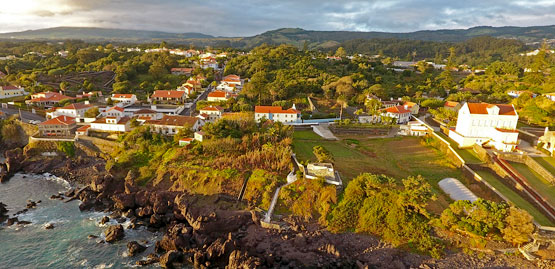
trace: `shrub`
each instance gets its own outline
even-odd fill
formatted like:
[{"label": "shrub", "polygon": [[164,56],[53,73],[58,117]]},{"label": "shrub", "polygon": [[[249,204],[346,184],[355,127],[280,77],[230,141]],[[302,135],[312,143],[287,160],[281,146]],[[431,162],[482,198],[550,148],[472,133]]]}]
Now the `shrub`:
[{"label": "shrub", "polygon": [[60,141],[58,142],[57,143],[57,150],[64,153],[65,154],[69,157],[73,157],[75,154],[75,147],[73,142],[67,141]]}]

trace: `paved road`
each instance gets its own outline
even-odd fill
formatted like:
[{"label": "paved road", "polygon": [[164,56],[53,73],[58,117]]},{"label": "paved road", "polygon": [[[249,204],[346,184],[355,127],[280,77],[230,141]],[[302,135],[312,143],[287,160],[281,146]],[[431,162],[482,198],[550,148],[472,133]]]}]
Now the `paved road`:
[{"label": "paved road", "polygon": [[213,90],[213,86],[211,85],[209,85],[207,89],[198,96],[197,97],[193,102],[192,106],[189,108],[184,109],[181,113],[181,115],[186,115],[188,116],[194,114],[194,113],[196,109],[196,103],[201,100],[206,100],[207,98],[208,93],[209,93]]},{"label": "paved road", "polygon": [[[36,114],[34,114],[28,111],[21,110],[22,121],[26,122],[27,123],[31,120],[41,121],[41,122],[45,121],[45,118],[43,116]],[[12,115],[19,114],[19,110],[18,109],[14,109],[8,108],[9,109],[4,108],[0,108],[0,110],[8,115]]]}]

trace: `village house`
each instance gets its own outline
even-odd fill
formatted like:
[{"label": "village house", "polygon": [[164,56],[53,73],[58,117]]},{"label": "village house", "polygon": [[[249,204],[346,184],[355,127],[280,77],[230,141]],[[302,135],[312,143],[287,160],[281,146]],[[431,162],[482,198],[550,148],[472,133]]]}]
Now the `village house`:
[{"label": "village house", "polygon": [[190,76],[192,74],[193,70],[193,68],[183,68],[173,67],[175,68],[171,68],[171,70],[170,70],[172,75],[185,75]]},{"label": "village house", "polygon": [[418,121],[414,120],[415,121],[410,121],[405,125],[401,125],[399,130],[399,134],[401,135],[408,136],[423,136],[427,134],[428,132],[428,128],[422,123]]},{"label": "village house", "polygon": [[401,105],[402,103],[402,101],[400,100],[387,100],[385,101],[381,101],[382,105],[384,108],[388,108]]},{"label": "village house", "polygon": [[242,81],[240,77],[241,76],[235,75],[227,75],[220,81],[228,85],[233,85],[239,88],[243,87],[242,86]]},{"label": "village house", "polygon": [[101,132],[127,132],[131,130],[130,123],[130,117],[125,117],[115,116],[117,117],[109,116],[106,117],[100,118],[92,122],[91,122],[89,130]]},{"label": "village house", "polygon": [[183,91],[171,90],[157,90],[151,95],[150,100],[152,102],[171,104],[177,104],[184,103],[187,97],[187,93]]},{"label": "village house", "polygon": [[224,110],[222,107],[216,106],[208,106],[201,109],[199,109],[199,112],[207,122],[214,122],[222,117],[222,114]]},{"label": "village house", "polygon": [[531,94],[533,96],[531,97],[536,97],[536,94],[533,93],[529,91],[522,91],[512,90],[507,92],[508,95],[514,98],[517,98],[521,96],[522,94],[527,93]]},{"label": "village house", "polygon": [[88,130],[90,129],[90,125],[84,125],[76,129],[75,134],[78,136],[87,136],[88,134]]},{"label": "village house", "polygon": [[228,92],[222,91],[215,90],[217,91],[210,92],[207,97],[207,101],[210,102],[215,102],[226,101],[231,98],[232,95]]},{"label": "village house", "polygon": [[189,78],[182,86],[188,87],[193,89],[195,91],[201,91],[202,89],[202,84],[201,80],[200,80],[193,78]]},{"label": "village house", "polygon": [[287,123],[296,123],[301,121],[301,112],[295,108],[294,104],[293,107],[289,109],[284,110],[281,106],[255,106],[255,120],[260,121],[264,119],[278,122]]},{"label": "village house", "polygon": [[181,138],[178,143],[180,144],[178,145],[182,147],[188,145],[194,141],[194,138]]},{"label": "village house", "polygon": [[403,105],[410,110],[412,115],[416,115],[420,112],[419,111],[420,108],[418,104],[413,102],[408,101],[403,104]]},{"label": "village house", "polygon": [[512,105],[506,104],[470,103],[465,103],[458,112],[458,116],[456,128],[449,131],[449,137],[456,141],[461,148],[473,146],[475,144],[482,146],[491,146],[498,150],[507,152],[514,151],[518,143],[518,132],[516,128],[518,120],[518,114]]},{"label": "village house", "polygon": [[133,117],[142,122],[149,120],[156,120],[160,118],[161,118],[160,114],[158,113],[154,110],[144,108],[146,109],[141,109],[134,112],[133,113]]},{"label": "village house", "polygon": [[233,93],[238,91],[238,90],[235,85],[231,84],[228,84],[224,82],[222,82],[216,86],[216,90],[220,91],[231,92]]},{"label": "village house", "polygon": [[542,148],[548,151],[551,155],[551,156],[555,156],[555,131],[549,131],[548,127],[546,127],[544,133],[544,135],[540,137],[538,141]]},{"label": "village house", "polygon": [[76,123],[74,117],[64,116],[60,116],[53,118],[38,124],[39,134],[41,136],[50,136],[65,137],[69,137],[73,135],[76,128]]},{"label": "village house", "polygon": [[85,98],[98,97],[102,97],[103,95],[101,91],[92,91],[90,92],[83,92],[82,94],[78,94],[77,93],[76,98]]},{"label": "village house", "polygon": [[444,103],[444,107],[445,109],[453,111],[458,112],[462,105],[460,102],[451,101],[447,101]]},{"label": "village house", "polygon": [[135,94],[127,94],[115,93],[117,94],[112,94],[111,99],[111,100],[120,104],[125,107],[125,106],[129,106],[134,104],[137,102],[137,98]]},{"label": "village house", "polygon": [[43,92],[32,94],[30,100],[26,100],[26,104],[31,104],[39,106],[50,107],[57,105],[60,102],[64,100],[73,100],[76,98],[72,97],[66,96],[60,93],[47,91],[48,92]]},{"label": "village house", "polygon": [[411,110],[409,110],[408,106],[404,106],[398,105],[399,106],[394,106],[383,109],[381,111],[382,116],[386,116],[395,119],[396,123],[399,124],[404,124],[410,121],[412,115]]},{"label": "village house", "polygon": [[166,135],[174,135],[178,133],[180,129],[186,128],[190,128],[194,131],[198,131],[204,124],[204,121],[196,117],[185,116],[175,115],[164,115],[161,119],[157,120],[149,120],[144,123],[151,126],[151,132],[154,132]]},{"label": "village house", "polygon": [[27,94],[24,89],[23,87],[19,87],[11,85],[6,85],[8,86],[0,86],[0,99],[10,98],[19,96],[23,96]]},{"label": "village house", "polygon": [[70,104],[63,107],[57,108],[53,108],[47,111],[45,116],[49,119],[55,118],[59,116],[67,116],[75,118],[75,121],[79,122],[84,121],[86,111],[87,111],[95,106],[93,106],[88,104],[80,103],[73,103],[75,104]]}]

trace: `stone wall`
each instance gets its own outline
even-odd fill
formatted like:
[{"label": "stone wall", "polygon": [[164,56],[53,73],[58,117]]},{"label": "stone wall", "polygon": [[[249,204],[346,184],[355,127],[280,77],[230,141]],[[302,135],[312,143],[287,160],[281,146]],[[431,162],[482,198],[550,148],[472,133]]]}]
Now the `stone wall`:
[{"label": "stone wall", "polygon": [[476,153],[479,159],[483,162],[487,163],[491,162],[491,160],[487,150],[480,146],[476,144],[474,144],[473,147],[474,152]]},{"label": "stone wall", "polygon": [[555,184],[555,176],[553,175],[546,169],[527,154],[521,154],[501,153],[497,156],[502,159],[508,161],[521,163],[525,164],[531,169],[535,172],[540,175],[545,179],[549,181],[551,184]]}]

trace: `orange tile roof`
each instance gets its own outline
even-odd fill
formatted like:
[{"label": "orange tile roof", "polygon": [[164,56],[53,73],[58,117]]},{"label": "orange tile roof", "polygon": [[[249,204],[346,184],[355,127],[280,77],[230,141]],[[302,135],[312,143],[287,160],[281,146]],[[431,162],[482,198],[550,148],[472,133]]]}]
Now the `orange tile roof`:
[{"label": "orange tile roof", "polygon": [[120,112],[124,112],[124,108],[117,106],[115,106],[107,110],[108,111],[116,110]]},{"label": "orange tile roof", "polygon": [[128,99],[132,98],[133,94],[124,94],[116,93],[118,94],[113,94],[113,98],[124,98]]},{"label": "orange tile roof", "polygon": [[185,94],[185,92],[183,91],[169,90],[157,90],[152,94],[151,98],[183,98],[183,97]]},{"label": "orange tile roof", "polygon": [[221,98],[227,98],[226,96],[226,92],[222,91],[214,91],[210,93],[209,92],[208,97]]},{"label": "orange tile roof", "polygon": [[12,85],[9,85],[5,86],[0,86],[0,88],[2,88],[4,90],[16,90],[21,89],[23,88]]},{"label": "orange tile roof", "polygon": [[38,93],[37,95],[39,94],[43,94],[47,97],[42,97],[36,98],[29,100],[32,102],[59,102],[63,100],[70,99],[76,99],[73,97],[66,96],[64,95],[59,93],[53,92],[47,92],[45,93]]},{"label": "orange tile roof", "polygon": [[225,76],[222,80],[222,81],[233,82],[240,82],[240,77],[236,75],[227,75],[229,76]]},{"label": "orange tile roof", "polygon": [[450,101],[446,101],[444,105],[444,106],[449,107],[455,107],[460,104],[459,103],[459,102]]},{"label": "orange tile roof", "polygon": [[79,132],[83,132],[90,128],[90,125],[84,125],[80,127],[75,131]]},{"label": "orange tile roof", "polygon": [[75,118],[67,116],[58,116],[58,117],[48,120],[39,124],[40,125],[70,125],[75,124]]},{"label": "orange tile roof", "polygon": [[403,106],[391,106],[393,107],[386,108],[385,111],[391,113],[398,114],[411,113],[411,111],[404,108],[406,107]]},{"label": "orange tile roof", "polygon": [[413,107],[414,105],[418,105],[417,104],[413,102],[408,101],[403,104],[406,105],[409,107]]},{"label": "orange tile roof", "polygon": [[73,103],[75,104],[70,104],[65,106],[61,108],[56,108],[59,109],[66,109],[77,110],[87,108],[89,108],[93,106],[91,105],[80,103]]},{"label": "orange tile roof", "polygon": [[291,108],[286,110],[283,110],[282,107],[276,106],[256,106],[255,109],[255,113],[261,113],[284,114],[296,114],[300,113],[299,111]]},{"label": "orange tile roof", "polygon": [[507,133],[518,133],[518,131],[516,130],[505,129],[499,128],[495,128],[497,131]]},{"label": "orange tile roof", "polygon": [[489,114],[486,108],[490,108],[496,106],[499,108],[499,115],[516,115],[516,112],[513,106],[508,104],[498,104],[478,103],[467,103],[469,110],[471,114]]}]

